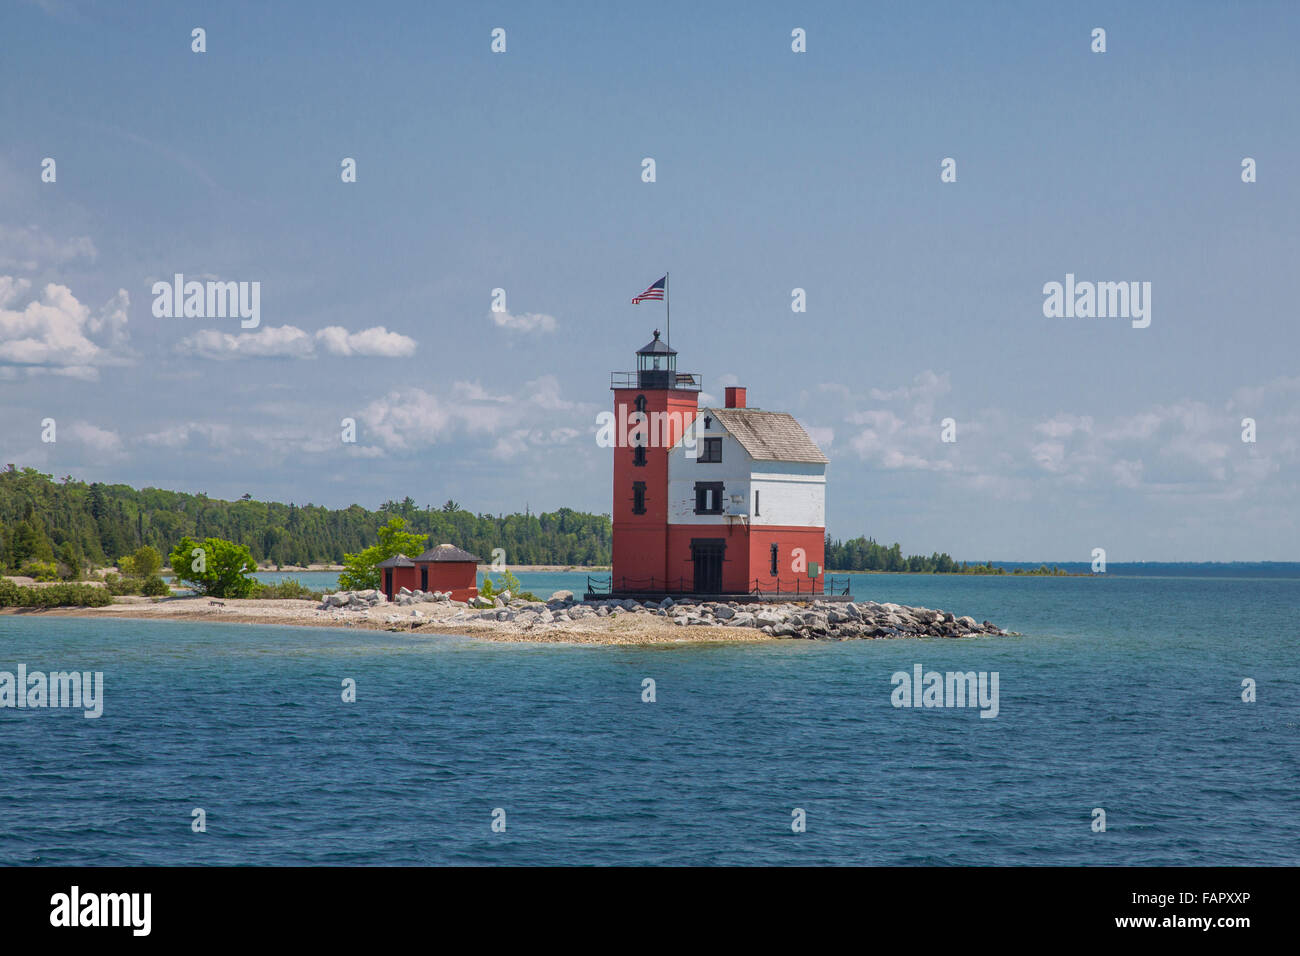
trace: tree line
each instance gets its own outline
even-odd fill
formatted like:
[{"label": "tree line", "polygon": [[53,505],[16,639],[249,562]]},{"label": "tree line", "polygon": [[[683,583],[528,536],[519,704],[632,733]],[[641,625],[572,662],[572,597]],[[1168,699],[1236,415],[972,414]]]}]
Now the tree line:
[{"label": "tree line", "polygon": [[223,539],[247,547],[257,562],[277,565],[342,564],[345,554],[359,552],[378,541],[378,530],[393,516],[405,518],[407,530],[429,538],[432,544],[451,542],[490,562],[494,548],[502,548],[509,564],[601,565],[610,563],[612,532],[610,518],[563,508],[548,514],[473,515],[451,500],[439,507],[417,506],[413,498],[386,502],[374,511],[355,504],[343,509],[252,500],[249,494],[235,501],[151,488],[137,489],[123,484],[87,483],[68,476],[58,480],[35,469],[10,466],[0,473],[0,568],[12,572],[34,564],[60,565],[61,571],[113,564],[146,544],[167,556],[183,537]]},{"label": "tree line", "polygon": [[888,546],[862,536],[845,541],[834,540],[828,535],[825,541],[825,568],[837,571],[876,571],[922,573],[1005,574],[1005,569],[993,565],[991,561],[981,564],[959,563],[946,553],[934,553],[928,557],[923,555],[903,556],[899,542]]}]

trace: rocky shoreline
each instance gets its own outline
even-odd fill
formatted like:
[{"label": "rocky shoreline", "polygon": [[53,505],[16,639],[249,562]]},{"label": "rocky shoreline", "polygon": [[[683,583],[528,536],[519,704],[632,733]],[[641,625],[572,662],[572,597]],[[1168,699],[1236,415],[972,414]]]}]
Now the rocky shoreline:
[{"label": "rocky shoreline", "polygon": [[328,594],[317,610],[343,615],[361,612],[369,619],[371,610],[388,611],[383,621],[396,629],[417,628],[429,623],[505,625],[508,631],[562,630],[578,622],[596,623],[607,618],[642,618],[680,627],[713,627],[749,629],[772,638],[828,640],[911,637],[954,638],[987,635],[1005,636],[1011,633],[989,622],[934,609],[873,602],[746,603],[665,598],[662,602],[638,602],[632,599],[580,601],[569,591],[556,591],[547,602],[515,598],[508,591],[492,599],[477,597],[467,603],[451,600],[447,593],[402,590],[390,601],[377,590]]}]

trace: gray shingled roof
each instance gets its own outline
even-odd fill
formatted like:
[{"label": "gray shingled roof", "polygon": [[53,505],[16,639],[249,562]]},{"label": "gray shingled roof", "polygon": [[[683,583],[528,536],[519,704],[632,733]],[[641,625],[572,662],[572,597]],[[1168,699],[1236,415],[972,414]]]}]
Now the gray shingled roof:
[{"label": "gray shingled roof", "polygon": [[414,561],[404,554],[399,553],[375,565],[378,568],[414,567]]},{"label": "gray shingled roof", "polygon": [[415,559],[418,562],[473,562],[477,564],[482,563],[480,558],[471,553],[449,544],[442,544],[424,552]]},{"label": "gray shingled roof", "polygon": [[730,434],[738,440],[753,459],[762,460],[818,463],[825,464],[830,461],[812,440],[800,424],[789,414],[750,408],[712,408],[705,411],[722,424]]}]

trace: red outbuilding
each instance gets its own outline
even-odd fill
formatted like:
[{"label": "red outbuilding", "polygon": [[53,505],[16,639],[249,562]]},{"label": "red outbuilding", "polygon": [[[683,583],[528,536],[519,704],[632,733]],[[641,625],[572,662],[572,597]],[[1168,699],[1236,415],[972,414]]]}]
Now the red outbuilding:
[{"label": "red outbuilding", "polygon": [[388,599],[392,601],[403,586],[411,591],[449,592],[452,600],[468,601],[477,595],[477,568],[480,558],[450,544],[442,544],[425,552],[413,559],[400,553],[378,564],[382,574],[381,588]]},{"label": "red outbuilding", "polygon": [[392,600],[397,591],[404,587],[413,591],[418,585],[418,575],[413,560],[406,555],[400,553],[380,563],[376,566],[381,572],[381,589],[388,599]]},{"label": "red outbuilding", "polygon": [[425,551],[413,560],[419,575],[419,590],[449,592],[452,600],[467,601],[478,595],[477,584],[477,568],[482,560],[473,554],[450,544],[445,543]]}]

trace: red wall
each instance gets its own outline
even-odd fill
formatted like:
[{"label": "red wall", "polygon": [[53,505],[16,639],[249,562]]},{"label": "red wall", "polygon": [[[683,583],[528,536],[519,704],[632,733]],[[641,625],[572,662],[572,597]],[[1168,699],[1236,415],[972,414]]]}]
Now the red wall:
[{"label": "red wall", "polygon": [[[614,410],[616,421],[620,423],[634,414],[636,397],[645,396],[647,414],[676,412],[682,417],[667,435],[658,435],[646,447],[646,466],[633,465],[635,451],[631,443],[625,445],[621,427],[616,427],[613,474],[612,519],[613,532],[612,575],[614,589],[622,589],[624,578],[628,588],[649,588],[652,577],[657,588],[667,579],[668,517],[668,450],[698,413],[698,392],[670,389],[614,389]],[[646,514],[633,514],[633,484],[636,480],[646,483]]]},{"label": "red wall", "polygon": [[794,591],[796,577],[802,591],[814,584],[805,571],[797,574],[791,570],[794,548],[804,548],[807,563],[824,564],[824,529],[786,526],[752,526],[732,522],[719,525],[670,525],[668,531],[668,574],[674,590],[680,577],[684,591],[692,591],[694,579],[691,545],[692,538],[722,538],[726,545],[723,566],[723,589],[732,593],[746,593],[753,590],[756,581],[763,590],[776,590],[777,578],[770,574],[770,544],[778,544],[778,575],[782,591]]},{"label": "red wall", "polygon": [[473,562],[456,562],[439,561],[419,563],[414,571],[413,578],[415,583],[407,586],[414,590],[420,586],[420,569],[428,567],[428,586],[423,590],[451,592],[451,600],[467,601],[477,595],[477,565]]},{"label": "red wall", "polygon": [[[381,577],[381,588],[391,601],[401,588],[405,587],[413,591],[418,587],[418,569],[411,567],[399,567],[390,569],[380,569]],[[391,571],[392,575],[391,590],[387,585],[387,575]]]}]

